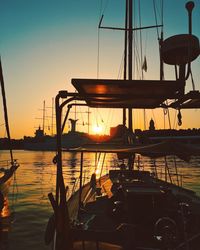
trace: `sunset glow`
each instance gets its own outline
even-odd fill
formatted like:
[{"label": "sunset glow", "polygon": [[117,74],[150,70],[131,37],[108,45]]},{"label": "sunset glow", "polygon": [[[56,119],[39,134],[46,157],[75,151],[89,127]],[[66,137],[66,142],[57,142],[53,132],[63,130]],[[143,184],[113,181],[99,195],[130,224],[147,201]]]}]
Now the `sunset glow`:
[{"label": "sunset glow", "polygon": [[[74,88],[71,83],[71,78],[97,78],[97,65],[99,65],[98,77],[104,79],[122,79],[121,66],[121,61],[124,50],[124,32],[101,31],[101,39],[97,42],[97,29],[99,21],[99,1],[60,1],[59,5],[56,1],[39,0],[29,1],[23,0],[19,1],[2,1],[0,18],[1,38],[0,50],[7,100],[11,138],[20,139],[24,136],[34,136],[35,129],[41,124],[41,109],[44,99],[48,108],[48,116],[52,115],[49,107],[53,106],[51,101],[61,89],[73,92]],[[187,14],[181,1],[165,1],[165,22],[164,37],[167,38],[174,35],[187,33]],[[147,72],[144,72],[144,79],[159,79],[159,48],[155,30],[149,30],[147,34],[143,29],[144,51],[148,67]],[[105,24],[121,28],[124,23],[124,7],[125,1],[114,1],[116,5],[108,4],[106,11]],[[121,110],[117,110],[112,113],[108,110],[101,113],[106,124],[103,128],[91,126],[91,133],[97,134],[109,134],[109,128],[122,123],[122,115]],[[194,110],[186,110],[182,111],[183,121],[180,129],[195,128],[200,128],[199,109]],[[163,118],[163,110],[146,110],[146,128],[148,128],[149,119],[154,118],[156,129],[168,128],[167,116]],[[143,26],[154,25],[154,14],[149,11],[152,7],[152,1],[141,1],[142,19]],[[145,129],[143,111],[133,109],[133,129]],[[200,89],[200,84],[198,80],[200,76],[199,70],[200,56],[192,65],[193,77],[196,91]],[[198,14],[199,1],[195,0],[196,6],[193,15],[193,32],[195,36],[200,37]],[[165,64],[165,79],[174,79],[174,67]],[[176,110],[170,111],[172,125],[176,128]],[[139,71],[134,69],[133,79],[142,79]],[[186,86],[186,93],[191,90],[192,83],[190,77]],[[0,125],[0,137],[5,137],[5,129]],[[5,124],[1,105],[0,124]],[[101,85],[99,92],[104,94],[105,90]],[[97,52],[100,56],[97,64]],[[98,53],[97,47],[99,41],[100,42]],[[179,13],[179,18],[177,23],[177,13]],[[85,125],[85,132],[89,132]],[[94,122],[91,117],[90,123]],[[137,67],[134,62],[133,67]],[[81,115],[77,119],[81,120]],[[101,116],[99,122],[101,126]],[[2,101],[0,98],[0,106]]]},{"label": "sunset glow", "polygon": [[93,133],[96,134],[101,134],[102,132],[102,127],[98,125],[94,125],[92,128]]}]

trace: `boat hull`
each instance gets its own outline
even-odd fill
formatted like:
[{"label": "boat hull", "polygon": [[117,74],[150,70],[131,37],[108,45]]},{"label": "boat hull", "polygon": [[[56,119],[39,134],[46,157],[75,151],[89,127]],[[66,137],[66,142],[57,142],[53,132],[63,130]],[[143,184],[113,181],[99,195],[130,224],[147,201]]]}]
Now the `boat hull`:
[{"label": "boat hull", "polygon": [[[70,217],[72,221],[80,221],[72,229],[74,237],[74,249],[83,249],[85,243],[85,249],[95,249],[97,243],[102,245],[100,249],[133,249],[141,248],[162,249],[163,245],[169,248],[173,249],[182,244],[184,248],[187,240],[192,250],[198,249],[200,242],[200,200],[194,192],[161,180],[153,178],[144,171],[144,173],[125,171],[114,171],[96,181],[96,189],[101,189],[101,195],[94,190],[90,182],[83,187],[81,193],[81,207],[78,205],[79,201],[80,191],[75,192],[68,201],[68,208]],[[121,178],[119,173],[124,174]]]}]

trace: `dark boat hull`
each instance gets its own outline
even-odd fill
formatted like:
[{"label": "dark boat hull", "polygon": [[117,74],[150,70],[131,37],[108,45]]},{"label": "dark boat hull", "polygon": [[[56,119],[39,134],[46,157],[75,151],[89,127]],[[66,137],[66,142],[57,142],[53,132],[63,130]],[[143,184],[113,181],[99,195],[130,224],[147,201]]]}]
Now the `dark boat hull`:
[{"label": "dark boat hull", "polygon": [[101,195],[96,193],[90,183],[85,185],[82,190],[81,199],[81,208],[78,209],[78,203],[79,191],[73,194],[68,201],[69,214],[72,221],[77,221],[77,217],[80,222],[72,227],[75,249],[97,249],[95,244],[100,244],[99,249],[163,249],[163,245],[168,249],[174,249],[178,247],[183,250],[187,245],[191,245],[189,249],[195,250],[199,249],[200,243],[200,199],[191,191],[151,177],[144,171],[143,175],[137,171],[133,172],[138,176],[134,179],[130,171],[122,171],[124,180],[119,178],[119,172],[112,171],[110,176],[106,175],[96,182],[96,188],[101,189]]}]

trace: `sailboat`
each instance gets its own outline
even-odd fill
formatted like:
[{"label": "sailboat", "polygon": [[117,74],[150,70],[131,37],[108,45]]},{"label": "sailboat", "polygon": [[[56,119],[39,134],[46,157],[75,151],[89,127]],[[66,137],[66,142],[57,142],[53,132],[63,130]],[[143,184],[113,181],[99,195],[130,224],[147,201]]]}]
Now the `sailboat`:
[{"label": "sailboat", "polygon": [[7,110],[6,99],[4,83],[3,72],[1,63],[1,59],[0,61],[0,77],[2,96],[4,112],[5,125],[7,134],[8,141],[10,149],[9,151],[10,155],[10,161],[6,160],[4,161],[0,161],[0,214],[3,209],[5,204],[4,205],[5,197],[7,197],[7,196],[9,189],[10,183],[11,185],[11,180],[15,172],[19,166],[19,165],[15,159],[13,158],[13,154],[12,150],[10,132],[9,127]]},{"label": "sailboat", "polygon": [[[85,145],[76,149],[66,150],[62,148],[62,134],[67,117],[72,106],[79,101],[83,105],[97,108],[110,108],[128,110],[129,116],[128,126],[126,135],[131,138],[132,128],[132,109],[152,109],[160,107],[177,109],[200,108],[200,92],[194,90],[185,94],[185,84],[188,76],[191,72],[191,64],[199,55],[200,50],[198,38],[192,34],[192,11],[195,3],[189,1],[186,5],[189,22],[189,34],[176,35],[160,41],[160,80],[132,80],[132,34],[133,30],[132,23],[132,0],[126,0],[126,24],[124,29],[126,40],[126,52],[128,56],[128,79],[121,80],[113,79],[72,79],[72,83],[77,92],[60,91],[56,97],[57,151],[54,162],[57,166],[56,189],[55,197],[52,193],[48,194],[54,213],[49,220],[45,235],[46,244],[53,242],[53,248],[57,250],[96,250],[100,249],[105,250],[173,250],[198,250],[200,245],[200,199],[195,192],[183,187],[181,179],[175,159],[177,157],[188,162],[191,156],[200,156],[200,149],[190,145],[185,145],[175,141],[166,141],[156,144],[135,147],[133,143],[107,144],[95,144]],[[78,182],[78,189],[73,188],[71,195],[67,200],[68,184],[64,182],[63,171],[64,162],[62,154],[66,152],[80,152],[80,176]],[[165,163],[162,167],[163,175],[159,175],[157,168],[154,164],[154,172],[137,168],[136,159],[137,154],[155,159],[163,157]],[[84,160],[87,153],[95,153],[95,171],[91,174],[89,183],[84,183]],[[165,80],[163,76],[163,63],[176,66],[176,80]],[[110,153],[115,156],[118,161],[117,167],[111,166],[107,169],[106,156]],[[173,156],[175,172],[172,172],[167,160],[168,156]],[[66,105],[68,109],[65,118],[63,119],[63,109]],[[101,167],[98,161],[103,158]],[[99,25],[101,28],[102,18]],[[127,142],[132,141],[128,138]]]}]

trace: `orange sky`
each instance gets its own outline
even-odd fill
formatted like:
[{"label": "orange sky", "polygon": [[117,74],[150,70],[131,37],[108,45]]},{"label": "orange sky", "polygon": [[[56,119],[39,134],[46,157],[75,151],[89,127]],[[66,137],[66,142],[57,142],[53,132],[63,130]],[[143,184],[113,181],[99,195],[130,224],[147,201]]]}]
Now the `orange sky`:
[{"label": "orange sky", "polygon": [[[16,138],[21,138],[25,135],[34,135],[34,130],[43,123],[36,118],[42,117],[42,110],[43,101],[46,100],[46,106],[50,108],[52,99],[62,88],[72,92],[71,78],[97,78],[97,62],[99,62],[99,77],[106,78],[118,78],[123,77],[120,67],[123,53],[123,33],[114,31],[101,31],[98,38],[99,1],[90,0],[82,1],[59,1],[53,2],[34,0],[29,4],[24,0],[20,0],[17,4],[13,1],[4,1],[2,5],[2,14],[0,18],[1,39],[0,48],[8,106],[9,118],[11,129],[11,137]],[[180,33],[187,33],[187,14],[184,8],[185,0],[175,1],[165,1],[165,37]],[[144,74],[145,79],[159,79],[158,51],[156,31],[143,32],[144,48],[143,53],[147,58],[148,71]],[[122,122],[121,113],[108,111],[99,111],[100,116],[95,110],[90,123],[100,124],[104,127],[103,131],[108,132],[110,127]],[[122,14],[123,1],[115,0],[114,8],[109,4],[105,10],[104,24],[114,26],[122,26],[124,11]],[[200,128],[200,111],[183,111],[183,125],[179,128]],[[164,124],[163,111],[150,111],[146,115],[146,124],[147,128],[150,119],[155,117],[156,128],[163,128]],[[199,20],[200,3],[196,0],[196,7],[194,11],[193,30],[196,35],[200,35]],[[141,8],[144,19],[144,24],[154,24],[154,13],[150,17],[150,1],[144,1],[149,7]],[[143,111],[134,110],[134,128],[144,128]],[[200,58],[192,66],[196,89],[200,89],[199,74]],[[172,68],[166,66],[166,79],[173,79]],[[174,111],[171,111],[171,118],[173,127],[177,127],[174,121]],[[0,137],[4,137],[6,131],[0,126]],[[191,91],[191,84],[189,80],[186,89]],[[0,112],[0,125],[4,123]],[[87,131],[86,127],[78,126]],[[81,123],[81,116],[78,121]],[[50,109],[47,114],[51,114]],[[179,17],[177,21],[177,12]]]}]

